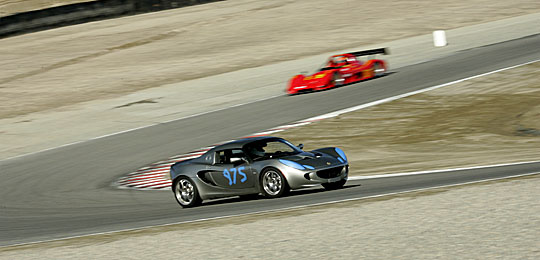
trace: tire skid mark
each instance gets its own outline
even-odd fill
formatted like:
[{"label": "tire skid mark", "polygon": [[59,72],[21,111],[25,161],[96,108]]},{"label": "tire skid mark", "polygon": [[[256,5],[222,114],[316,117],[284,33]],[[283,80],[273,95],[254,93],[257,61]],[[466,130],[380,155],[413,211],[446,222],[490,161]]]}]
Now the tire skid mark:
[{"label": "tire skid mark", "polygon": [[152,43],[161,40],[173,37],[183,32],[179,30],[173,30],[168,32],[156,35],[135,41],[112,47],[93,53],[73,58],[63,61],[55,63],[30,71],[2,79],[0,79],[0,85],[12,82],[13,81],[41,74],[54,70],[84,62],[85,61],[103,56],[112,53],[123,50],[140,46]]}]

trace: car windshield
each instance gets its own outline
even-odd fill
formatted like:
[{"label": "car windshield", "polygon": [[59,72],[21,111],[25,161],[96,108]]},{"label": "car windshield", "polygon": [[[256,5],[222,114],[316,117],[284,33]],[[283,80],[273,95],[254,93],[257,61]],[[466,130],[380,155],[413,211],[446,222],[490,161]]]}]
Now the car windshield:
[{"label": "car windshield", "polygon": [[257,160],[273,158],[279,158],[285,156],[297,154],[302,152],[300,149],[293,145],[289,142],[281,139],[272,139],[268,140],[264,140],[256,141],[247,145],[246,145],[245,149],[247,153],[253,160]]},{"label": "car windshield", "polygon": [[318,71],[322,71],[334,69],[339,68],[346,64],[346,58],[342,56],[337,56],[339,57],[332,57],[320,67]]}]

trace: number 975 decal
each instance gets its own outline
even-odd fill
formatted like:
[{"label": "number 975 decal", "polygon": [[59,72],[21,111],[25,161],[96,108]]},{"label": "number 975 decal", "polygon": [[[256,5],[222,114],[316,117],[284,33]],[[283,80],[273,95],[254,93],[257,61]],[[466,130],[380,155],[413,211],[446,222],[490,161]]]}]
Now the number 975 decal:
[{"label": "number 975 decal", "polygon": [[[247,175],[243,172],[241,171],[245,170],[245,167],[239,167],[237,168],[232,168],[228,170],[226,168],[223,172],[223,176],[229,180],[229,185],[233,186],[232,185],[237,183],[237,175],[240,175],[242,178],[240,180],[241,183],[244,183],[247,179]],[[231,173],[232,171],[232,175]]]}]

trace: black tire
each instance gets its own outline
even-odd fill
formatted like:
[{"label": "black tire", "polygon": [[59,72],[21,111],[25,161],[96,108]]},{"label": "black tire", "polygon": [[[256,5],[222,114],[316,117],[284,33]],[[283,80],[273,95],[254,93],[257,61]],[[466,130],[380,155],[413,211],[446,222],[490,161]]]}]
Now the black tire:
[{"label": "black tire", "polygon": [[334,190],[343,188],[347,180],[345,179],[344,179],[337,182],[329,183],[323,183],[322,186],[327,190]]},{"label": "black tire", "polygon": [[338,87],[343,85],[344,80],[343,76],[337,72],[333,74],[329,84],[330,85],[333,87]]},{"label": "black tire", "polygon": [[184,208],[188,208],[200,205],[202,203],[202,199],[201,199],[197,188],[195,184],[189,177],[185,176],[179,176],[174,182],[172,188],[176,201]]},{"label": "black tire", "polygon": [[284,176],[278,169],[274,168],[268,168],[264,169],[260,176],[260,189],[263,196],[267,198],[276,198],[284,196],[288,194],[290,190],[290,188]]},{"label": "black tire", "polygon": [[254,200],[259,198],[259,194],[246,194],[244,195],[239,195],[239,198],[242,200]]},{"label": "black tire", "polygon": [[[379,77],[384,75],[386,71],[385,71],[383,66],[379,63],[378,62],[373,65],[373,73],[374,77]],[[383,71],[380,71],[381,70]]]}]

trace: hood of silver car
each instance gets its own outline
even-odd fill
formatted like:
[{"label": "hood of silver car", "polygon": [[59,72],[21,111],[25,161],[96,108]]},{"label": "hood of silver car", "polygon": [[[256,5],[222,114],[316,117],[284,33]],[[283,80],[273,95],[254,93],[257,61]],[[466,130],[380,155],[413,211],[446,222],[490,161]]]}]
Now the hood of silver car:
[{"label": "hood of silver car", "polygon": [[333,157],[326,154],[320,153],[303,152],[299,154],[281,157],[279,159],[292,161],[298,163],[302,165],[307,165],[316,168],[324,168],[329,167],[333,165],[341,165],[342,163],[337,159]]}]

